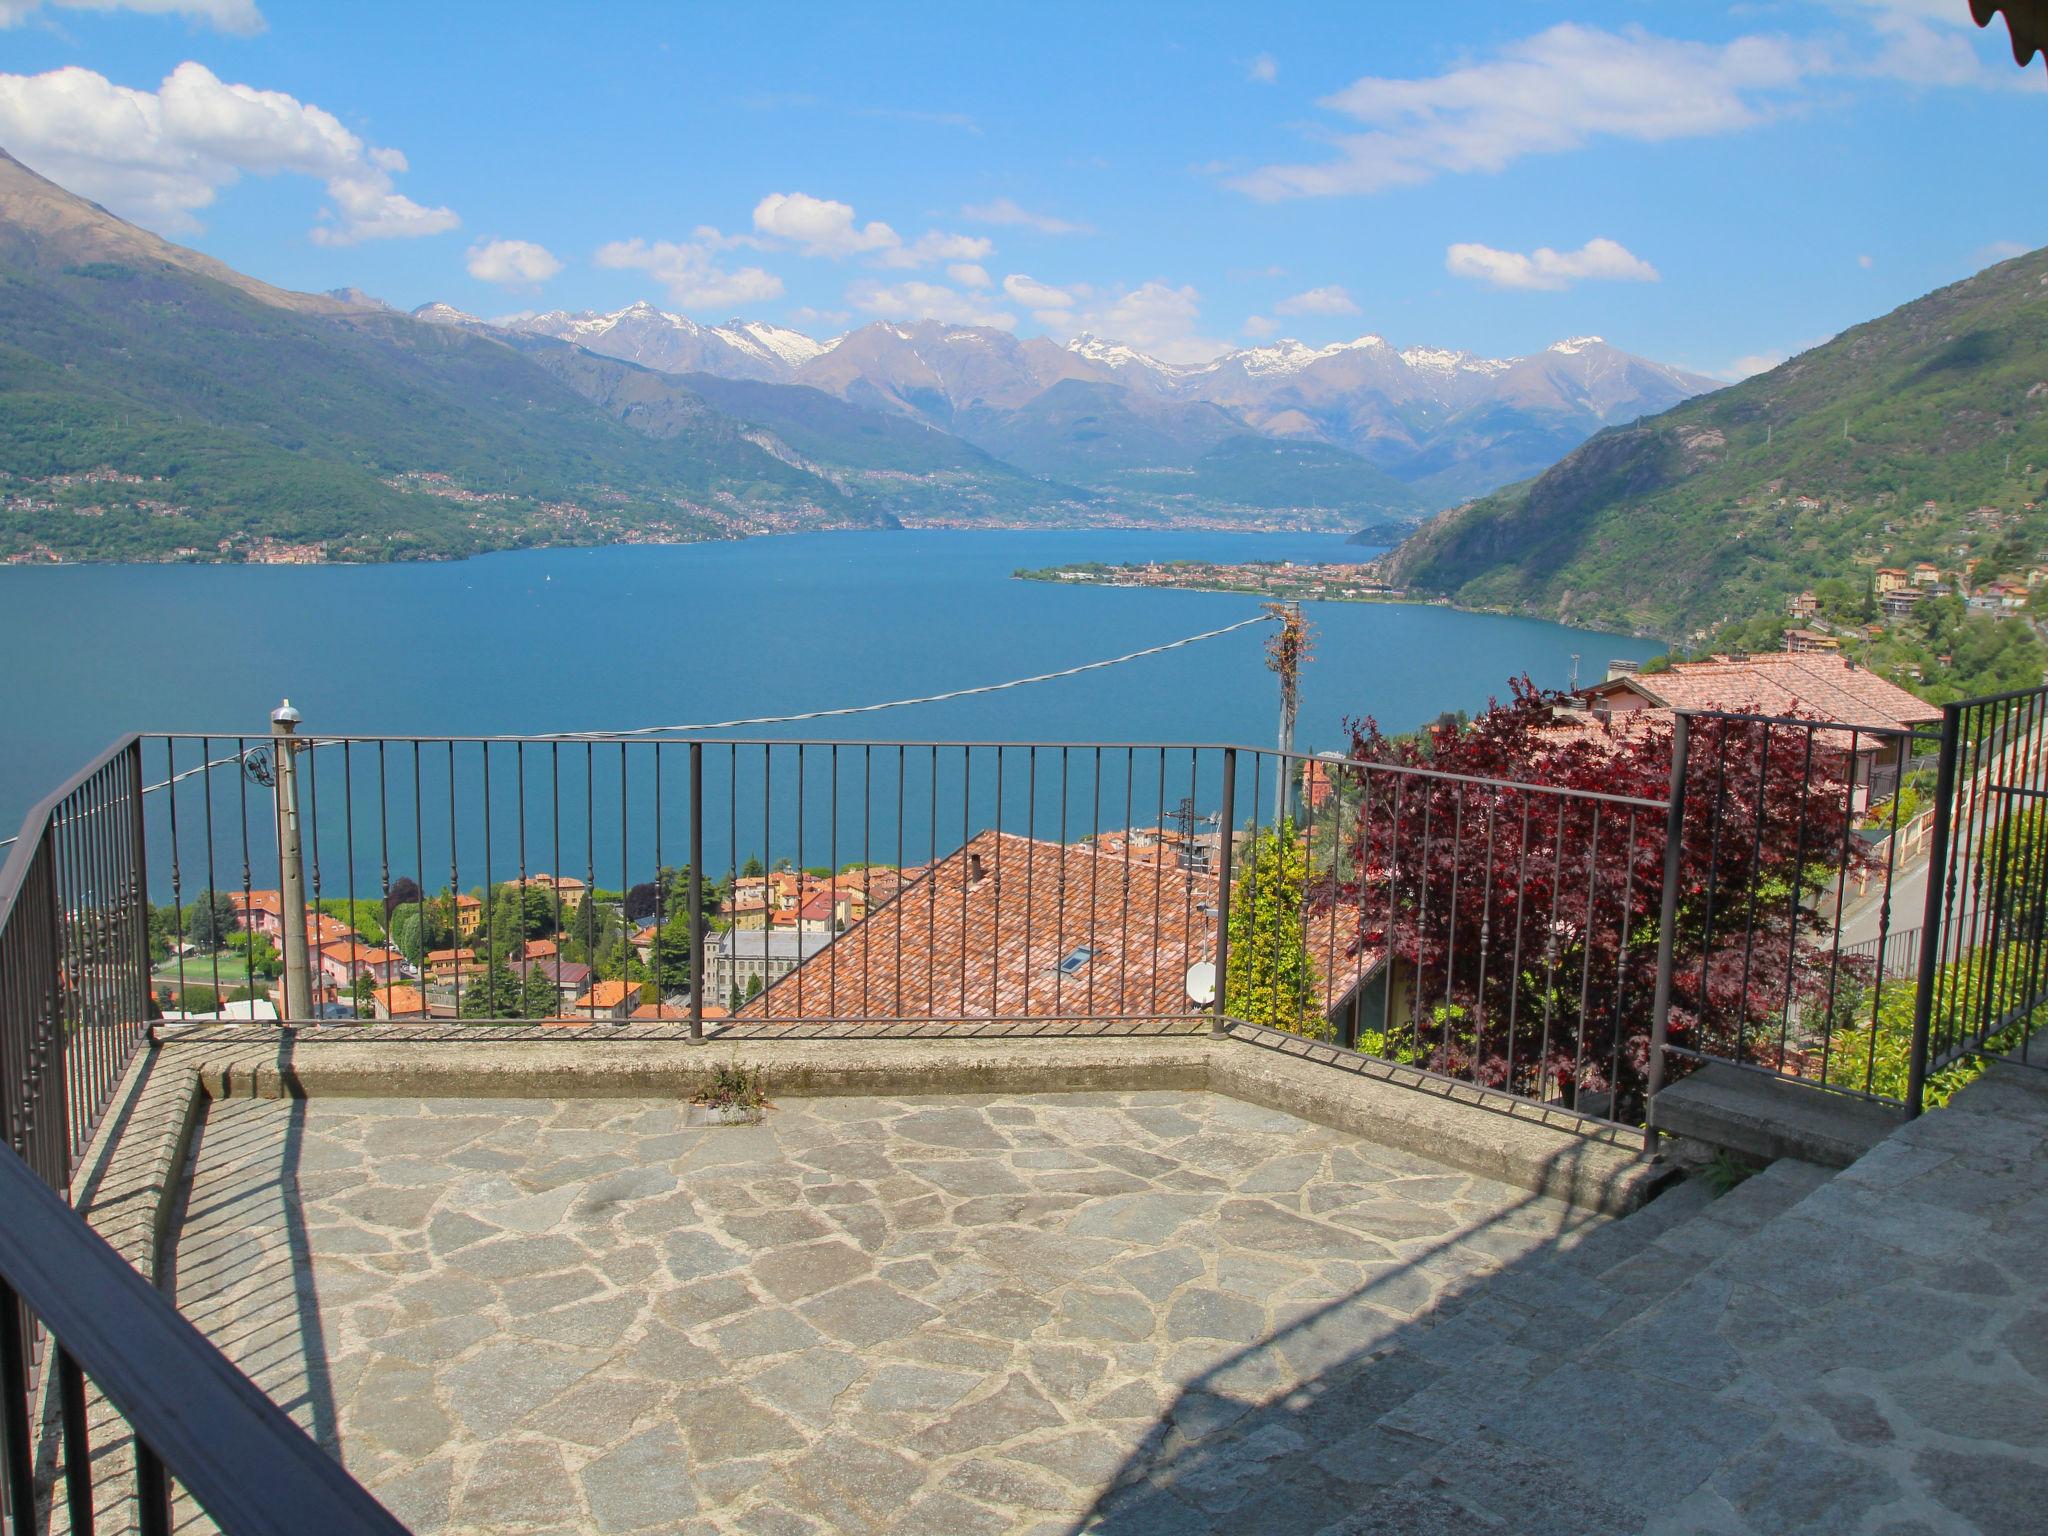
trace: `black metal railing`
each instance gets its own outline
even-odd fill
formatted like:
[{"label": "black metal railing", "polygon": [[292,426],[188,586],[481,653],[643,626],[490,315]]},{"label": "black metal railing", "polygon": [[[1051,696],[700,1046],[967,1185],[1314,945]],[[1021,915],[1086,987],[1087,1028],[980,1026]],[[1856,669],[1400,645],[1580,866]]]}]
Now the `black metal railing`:
[{"label": "black metal railing", "polygon": [[[792,1023],[879,1027],[1142,1021],[1198,1027],[1233,1017],[1373,1051],[1405,1065],[1602,1117],[1638,1113],[1654,958],[1615,942],[1654,917],[1664,799],[1438,772],[1425,766],[1199,744],[750,741],[347,737],[312,734],[292,739],[151,737],[151,777],[171,784],[149,813],[163,929],[208,940],[163,956],[157,985],[186,1014],[266,1001],[280,989],[244,974],[261,953],[250,927],[287,949],[282,893],[296,859],[312,911],[305,943],[316,1013],[594,1022],[654,1018],[724,1031]],[[279,837],[284,752],[291,754],[300,839],[294,854]]]},{"label": "black metal railing", "polygon": [[[1676,877],[1658,921],[1675,953],[1661,1052],[1675,1064],[1721,1061],[1868,1098],[1903,1104],[1905,1024],[1897,1005],[1909,997],[1913,972],[1900,936],[1921,914],[1898,910],[1899,881],[1915,867],[1897,835],[1903,822],[1897,765],[1909,761],[1923,733],[1727,712],[1695,711],[1674,732],[1676,821],[1683,827]],[[1894,1050],[1884,1040],[1892,1027],[1901,1032]]]},{"label": "black metal railing", "polygon": [[2048,688],[2034,688],[1952,704],[1945,711],[1914,1021],[1912,1109],[1918,1112],[1933,1076],[1966,1059],[1995,1056],[2027,1066],[2045,1065],[2031,1040],[2048,1005],[2048,766]]},{"label": "black metal railing", "polygon": [[67,1189],[75,1159],[86,1144],[146,1030],[148,1018],[146,867],[139,738],[117,742],[31,810],[0,869],[0,1143],[10,1147],[55,1189]]}]

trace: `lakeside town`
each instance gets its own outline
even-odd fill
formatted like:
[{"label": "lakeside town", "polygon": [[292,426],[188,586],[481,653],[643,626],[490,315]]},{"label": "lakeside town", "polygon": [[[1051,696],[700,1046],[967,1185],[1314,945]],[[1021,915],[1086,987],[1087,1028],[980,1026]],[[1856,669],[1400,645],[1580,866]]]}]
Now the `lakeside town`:
[{"label": "lakeside town", "polygon": [[1217,562],[1188,560],[1119,563],[1081,562],[1012,572],[1017,580],[1127,588],[1162,588],[1257,595],[1279,600],[1350,602],[1406,599],[1407,593],[1387,583],[1377,562],[1353,563],[1277,561]]}]

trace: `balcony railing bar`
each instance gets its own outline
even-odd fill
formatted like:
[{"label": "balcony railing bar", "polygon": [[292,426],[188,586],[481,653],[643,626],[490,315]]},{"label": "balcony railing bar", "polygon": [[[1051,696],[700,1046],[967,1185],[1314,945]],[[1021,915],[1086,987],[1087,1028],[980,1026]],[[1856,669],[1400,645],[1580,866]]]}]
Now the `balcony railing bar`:
[{"label": "balcony railing bar", "polygon": [[[10,1150],[0,1151],[0,1319],[14,1319],[19,1302],[49,1330],[65,1356],[131,1424],[138,1426],[138,1501],[143,1530],[169,1530],[169,1487],[158,1468],[168,1469],[205,1512],[230,1536],[400,1536],[406,1529],[82,1220]],[[7,1483],[16,1536],[27,1536],[36,1522],[29,1462],[28,1381],[20,1328],[0,1322],[0,1364]],[[67,1366],[57,1393],[67,1441],[65,1463],[86,1475],[66,1479],[74,1517],[90,1494],[90,1452],[84,1442],[85,1393]]]}]

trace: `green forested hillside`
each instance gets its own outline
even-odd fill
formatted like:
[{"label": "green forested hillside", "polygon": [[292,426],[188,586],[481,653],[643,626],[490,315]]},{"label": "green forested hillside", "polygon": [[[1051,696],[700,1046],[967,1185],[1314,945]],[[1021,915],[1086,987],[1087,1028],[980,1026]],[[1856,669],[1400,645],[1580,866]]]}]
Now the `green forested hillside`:
[{"label": "green forested hillside", "polygon": [[1875,567],[1926,559],[1986,578],[2042,558],[2048,543],[2048,351],[2048,252],[2031,253],[1924,297],[1749,380],[1640,423],[1599,434],[1540,477],[1439,515],[1395,552],[1391,574],[1400,585],[1474,604],[1696,640],[1722,623],[1782,612],[1789,595],[1831,579],[1867,587]]}]

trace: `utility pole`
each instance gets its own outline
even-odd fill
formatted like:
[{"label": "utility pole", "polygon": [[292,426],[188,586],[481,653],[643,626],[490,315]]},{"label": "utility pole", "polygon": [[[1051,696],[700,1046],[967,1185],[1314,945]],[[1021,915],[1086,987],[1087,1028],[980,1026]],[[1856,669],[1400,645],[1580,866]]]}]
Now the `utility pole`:
[{"label": "utility pole", "polygon": [[1281,758],[1276,775],[1273,825],[1277,828],[1285,818],[1292,767],[1289,757],[1293,750],[1299,699],[1298,695],[1300,667],[1312,654],[1311,633],[1297,602],[1266,604],[1267,611],[1280,621],[1280,631],[1267,642],[1267,666],[1280,678],[1280,706],[1278,747]]},{"label": "utility pole", "polygon": [[282,1014],[285,1020],[310,1019],[313,1015],[311,979],[308,950],[300,813],[295,759],[302,746],[295,734],[302,717],[286,698],[271,717],[275,762],[277,830],[281,869],[280,904],[284,946],[284,990]]}]

